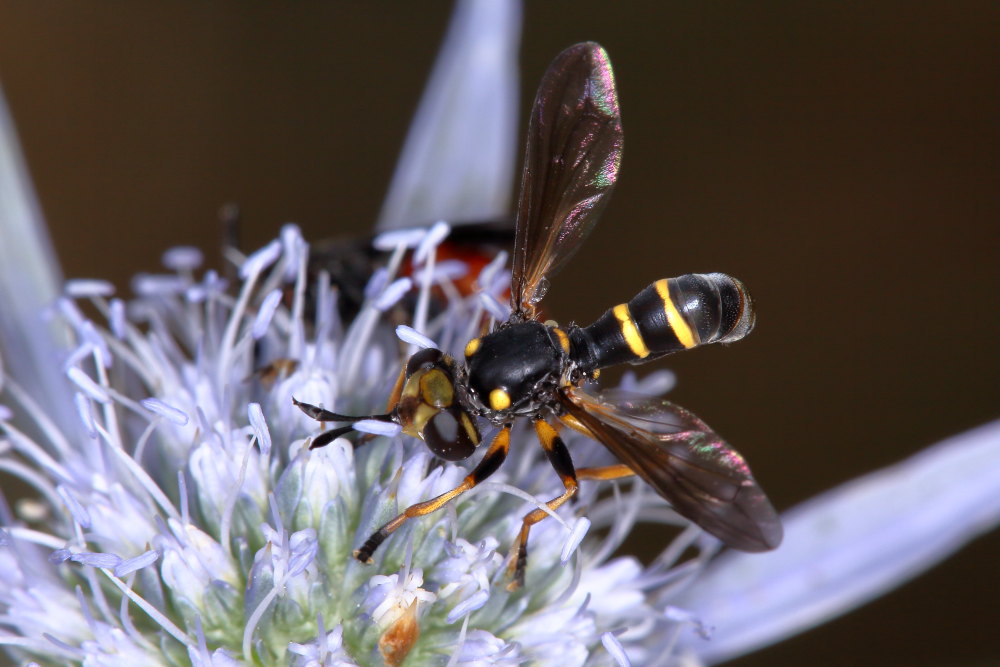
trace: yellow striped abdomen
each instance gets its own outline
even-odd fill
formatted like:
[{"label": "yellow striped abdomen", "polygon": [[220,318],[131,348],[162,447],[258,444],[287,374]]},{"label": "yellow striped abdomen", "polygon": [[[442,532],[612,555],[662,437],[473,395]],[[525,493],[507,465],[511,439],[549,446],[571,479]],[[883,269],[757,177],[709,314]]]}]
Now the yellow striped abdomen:
[{"label": "yellow striped abdomen", "polygon": [[688,274],[675,278],[659,280],[646,287],[629,301],[611,308],[589,327],[571,331],[575,361],[585,372],[625,362],[639,363],[681,350],[715,342],[730,342],[741,339],[753,328],[755,317],[749,294],[741,282],[725,274]]}]

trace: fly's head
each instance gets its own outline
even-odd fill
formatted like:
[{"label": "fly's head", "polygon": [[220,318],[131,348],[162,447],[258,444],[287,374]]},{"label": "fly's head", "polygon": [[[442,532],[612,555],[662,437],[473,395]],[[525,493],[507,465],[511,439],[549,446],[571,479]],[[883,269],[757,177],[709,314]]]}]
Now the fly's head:
[{"label": "fly's head", "polygon": [[400,399],[395,411],[404,432],[423,440],[434,454],[445,460],[454,461],[463,460],[470,457],[482,440],[474,419],[460,402],[454,361],[440,350],[428,348],[419,351],[408,360]]}]

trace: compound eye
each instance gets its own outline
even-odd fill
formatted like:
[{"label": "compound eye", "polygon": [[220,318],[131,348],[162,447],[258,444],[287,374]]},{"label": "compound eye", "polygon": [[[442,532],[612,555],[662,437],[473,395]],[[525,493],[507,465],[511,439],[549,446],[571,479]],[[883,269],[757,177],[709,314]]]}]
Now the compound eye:
[{"label": "compound eye", "polygon": [[406,370],[406,376],[409,377],[419,370],[428,366],[438,363],[444,354],[439,350],[434,348],[426,348],[418,351],[408,359]]},{"label": "compound eye", "polygon": [[[478,433],[475,433],[475,427],[461,411],[441,411],[431,418],[425,425],[422,435],[424,440],[428,447],[436,456],[449,461],[458,461],[466,459],[473,454],[478,443]],[[469,432],[470,426],[475,434],[475,442]]]}]

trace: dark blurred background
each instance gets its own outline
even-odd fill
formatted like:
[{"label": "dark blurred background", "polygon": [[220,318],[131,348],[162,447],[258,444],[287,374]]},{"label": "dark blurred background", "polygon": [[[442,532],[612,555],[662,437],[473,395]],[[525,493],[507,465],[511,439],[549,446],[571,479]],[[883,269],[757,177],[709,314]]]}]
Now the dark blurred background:
[{"label": "dark blurred background", "polygon": [[[671,2],[620,4],[579,0],[530,4],[524,15],[522,117],[548,60],[570,43],[592,38],[606,45],[616,67],[627,138],[622,176],[604,220],[551,290],[547,308],[560,320],[589,321],[658,277],[718,269],[742,277],[760,308],[757,331],[737,346],[693,352],[668,361],[680,377],[673,398],[695,410],[740,448],[777,506],[785,508],[855,476],[898,460],[951,434],[1000,416],[997,210],[1000,203],[1000,4],[993,2]],[[67,277],[109,277],[125,289],[132,273],[157,269],[165,247],[196,244],[214,258],[221,242],[215,211],[225,202],[238,201],[244,212],[244,248],[254,248],[273,238],[282,222],[296,221],[311,239],[370,229],[450,13],[448,2],[376,3],[32,3],[0,2],[0,74]],[[1000,660],[993,636],[1000,616],[995,596],[1000,539],[995,535],[978,541],[921,579],[847,617],[733,664],[979,665]]]}]

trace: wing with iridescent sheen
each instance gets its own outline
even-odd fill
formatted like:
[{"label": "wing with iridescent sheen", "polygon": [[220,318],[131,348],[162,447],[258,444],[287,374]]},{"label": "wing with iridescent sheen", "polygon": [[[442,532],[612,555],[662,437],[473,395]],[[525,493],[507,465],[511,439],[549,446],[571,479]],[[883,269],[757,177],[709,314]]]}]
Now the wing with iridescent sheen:
[{"label": "wing with iridescent sheen", "polygon": [[754,479],[744,459],[703,422],[687,410],[662,399],[611,391],[595,396],[574,388],[566,390],[564,403],[568,412],[616,456],[669,502],[677,512],[733,548],[753,552],[775,549],[782,541],[783,531],[780,519],[769,501]]},{"label": "wing with iridescent sheen", "polygon": [[616,181],[622,153],[622,128],[613,72],[607,53],[596,43],[588,42],[575,45],[562,52],[549,67],[538,90],[530,118],[518,212],[512,272],[511,304],[515,314],[529,317],[547,289],[547,276],[554,273],[567,261],[596,222]]}]

